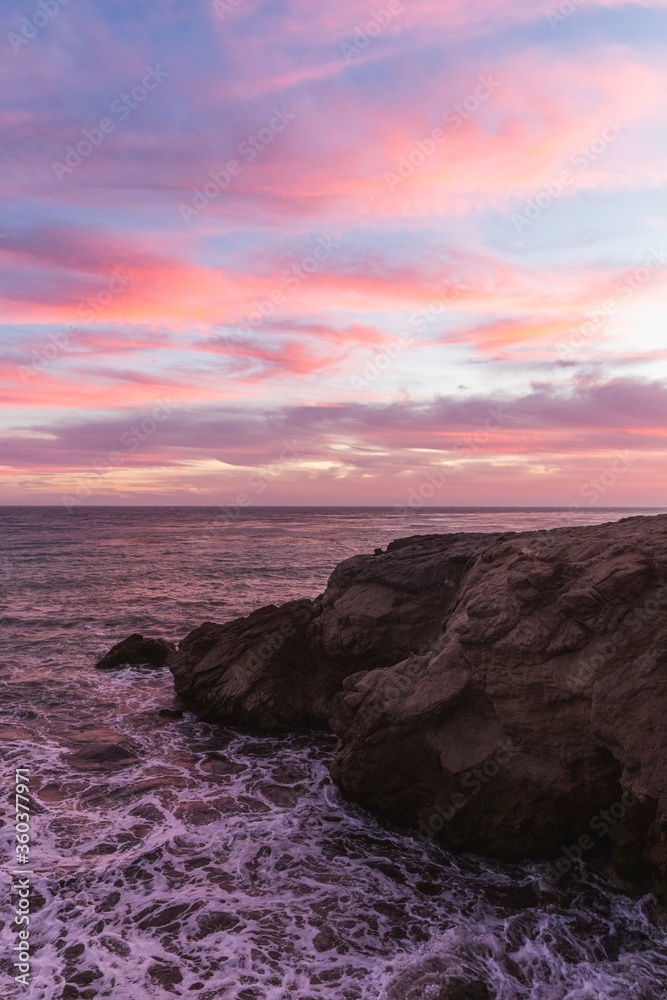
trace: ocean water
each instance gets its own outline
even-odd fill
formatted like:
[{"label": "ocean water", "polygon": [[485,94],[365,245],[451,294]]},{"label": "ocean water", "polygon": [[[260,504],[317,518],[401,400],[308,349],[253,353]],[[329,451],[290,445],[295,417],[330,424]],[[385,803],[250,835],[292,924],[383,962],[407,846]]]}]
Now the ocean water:
[{"label": "ocean water", "polygon": [[[452,978],[485,981],[496,1000],[661,1000],[667,997],[667,933],[652,896],[626,893],[601,866],[581,867],[550,888],[540,864],[505,865],[449,852],[385,825],[341,798],[327,774],[336,741],[324,733],[258,738],[201,722],[189,711],[179,720],[163,718],[158,711],[176,706],[169,672],[134,668],[103,674],[92,667],[97,658],[133,630],[177,641],[204,620],[227,621],[262,605],[320,593],[337,561],[411,534],[468,530],[519,530],[608,521],[658,511],[432,508],[401,515],[389,508],[253,508],[229,518],[215,508],[60,508],[0,508],[0,572],[2,655],[0,659],[0,743],[7,781],[0,832],[1,859],[6,873],[0,922],[0,993],[5,1000],[108,997],[124,1000],[177,996],[219,1000],[440,1000],[442,985]],[[9,892],[14,865],[13,768],[30,768],[31,817],[31,981],[28,987],[13,982],[14,899]]]}]

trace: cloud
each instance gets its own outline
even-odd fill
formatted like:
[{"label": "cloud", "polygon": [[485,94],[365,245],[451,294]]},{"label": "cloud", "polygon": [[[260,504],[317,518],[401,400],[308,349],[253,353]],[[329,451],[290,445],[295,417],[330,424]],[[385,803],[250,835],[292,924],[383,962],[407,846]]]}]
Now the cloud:
[{"label": "cloud", "polygon": [[[283,435],[303,436],[307,452],[293,468],[293,496],[318,497],[344,480],[366,496],[366,477],[384,491],[433,460],[463,464],[496,491],[499,477],[537,483],[541,455],[550,485],[575,476],[574,465],[618,447],[656,456],[663,447],[664,368],[658,281],[636,277],[664,225],[660,213],[667,173],[660,129],[667,77],[657,29],[665,3],[586,2],[553,32],[546,17],[554,0],[457,0],[444,4],[406,0],[387,18],[357,0],[325,5],[296,0],[273,4],[242,0],[220,18],[212,3],[139,5],[82,0],[64,7],[1,66],[0,287],[5,325],[0,330],[0,399],[7,410],[7,475],[19,476],[39,468],[63,477],[113,448],[128,422],[166,398],[179,408],[145,448],[125,457],[152,480],[108,474],[121,490],[218,490],[218,480],[273,461]],[[556,349],[612,296],[620,306],[567,361]],[[60,180],[52,166],[107,116],[115,126]],[[140,84],[149,64],[167,71],[163,83],[120,115],[112,103]],[[379,376],[359,391],[353,380],[380,358]],[[539,199],[540,213],[519,229],[512,219]],[[479,437],[472,454],[462,457],[456,443],[470,433]],[[491,433],[483,428],[497,404],[507,414]],[[627,273],[636,286],[626,299],[618,286]],[[310,267],[321,240],[333,248]],[[407,334],[410,348],[390,350]],[[21,21],[9,11],[7,32]],[[446,387],[471,385],[463,396]],[[53,480],[34,489],[58,490]],[[119,273],[128,279],[110,293]]]},{"label": "cloud", "polygon": [[[574,382],[558,390],[548,385],[535,384],[529,393],[512,397],[502,394],[439,397],[423,403],[312,405],[274,408],[211,404],[201,407],[173,406],[173,412],[149,447],[149,456],[137,451],[130,463],[170,465],[191,461],[213,460],[230,465],[256,466],[272,461],[285,440],[301,439],[306,457],[319,460],[330,457],[332,446],[346,445],[347,451],[334,455],[356,467],[366,464],[372,451],[385,453],[384,462],[400,474],[406,456],[411,465],[460,457],[466,441],[472,441],[474,453],[575,454],[631,447],[640,451],[667,449],[667,384],[627,378],[600,383]],[[24,468],[80,466],[96,460],[101,452],[117,447],[123,433],[151,411],[141,408],[116,415],[16,427],[27,438],[4,437],[4,463]]]}]

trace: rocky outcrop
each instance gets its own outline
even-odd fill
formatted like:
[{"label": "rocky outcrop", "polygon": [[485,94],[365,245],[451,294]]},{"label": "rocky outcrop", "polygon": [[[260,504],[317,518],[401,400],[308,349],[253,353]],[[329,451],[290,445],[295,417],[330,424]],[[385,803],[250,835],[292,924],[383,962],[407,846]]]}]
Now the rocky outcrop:
[{"label": "rocky outcrop", "polygon": [[175,651],[175,645],[161,638],[146,638],[140,634],[134,633],[114,646],[96,663],[96,668],[103,670],[116,669],[128,665],[149,665],[157,667],[163,667],[169,655]]},{"label": "rocky outcrop", "polygon": [[527,533],[420,536],[393,542],[383,554],[355,556],[336,567],[324,594],[316,599],[260,609],[246,618],[222,625],[206,624],[192,632],[169,659],[178,692],[207,719],[264,731],[315,725],[332,728],[341,738],[331,775],[347,797],[396,822],[417,827],[423,839],[438,836],[452,847],[509,859],[552,856],[554,880],[571,865],[573,859],[608,847],[619,871],[634,879],[650,868],[658,893],[664,893],[667,859],[667,516],[628,518],[612,524]]}]

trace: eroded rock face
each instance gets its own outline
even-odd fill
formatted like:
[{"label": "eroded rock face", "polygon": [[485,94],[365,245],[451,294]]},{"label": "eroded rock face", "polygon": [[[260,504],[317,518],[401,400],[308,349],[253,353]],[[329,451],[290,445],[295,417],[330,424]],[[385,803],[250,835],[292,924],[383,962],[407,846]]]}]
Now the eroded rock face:
[{"label": "eroded rock face", "polygon": [[509,859],[580,854],[610,845],[618,870],[631,877],[648,863],[663,894],[667,865],[667,515],[594,526],[528,533],[421,536],[392,543],[384,554],[355,556],[335,568],[325,593],[315,600],[261,609],[246,618],[220,626],[207,623],[189,635],[169,661],[178,691],[208,719],[265,730],[310,725],[329,726],[341,739],[331,775],[347,797],[399,823],[417,826],[422,837],[440,836],[452,847]]}]

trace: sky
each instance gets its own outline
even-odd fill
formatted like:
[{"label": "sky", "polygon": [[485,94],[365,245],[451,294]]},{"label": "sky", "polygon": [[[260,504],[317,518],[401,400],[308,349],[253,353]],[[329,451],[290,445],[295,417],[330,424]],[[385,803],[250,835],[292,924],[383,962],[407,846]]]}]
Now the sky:
[{"label": "sky", "polygon": [[667,1],[641,3],[610,0],[317,0],[6,0],[0,19],[0,124],[0,504],[390,505],[663,506],[667,439]]}]

